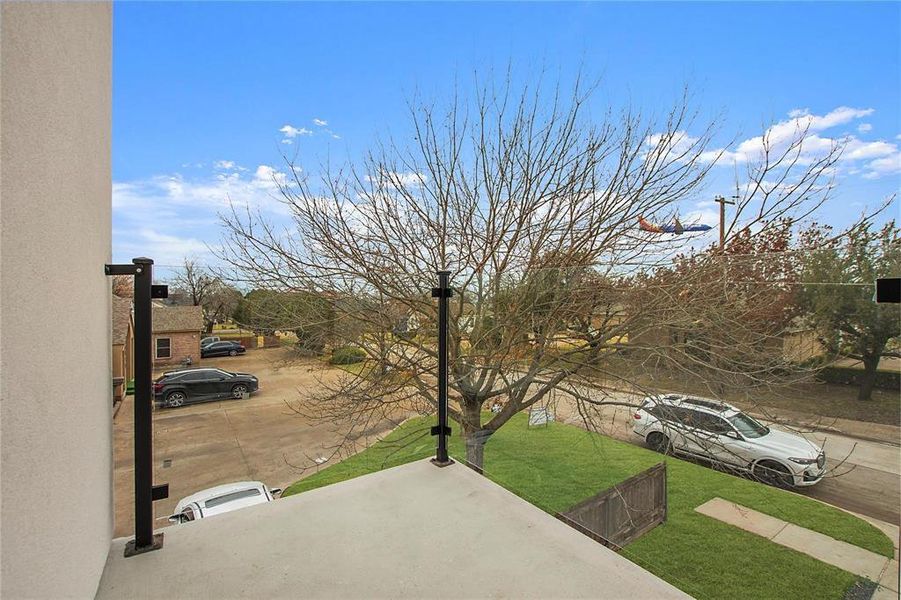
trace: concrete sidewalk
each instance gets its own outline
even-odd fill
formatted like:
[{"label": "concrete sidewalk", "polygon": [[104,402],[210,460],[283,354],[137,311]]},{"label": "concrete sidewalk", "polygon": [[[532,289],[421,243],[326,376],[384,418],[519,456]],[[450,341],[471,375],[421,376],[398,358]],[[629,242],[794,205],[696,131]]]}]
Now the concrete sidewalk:
[{"label": "concrete sidewalk", "polygon": [[875,598],[898,598],[898,577],[899,567],[897,550],[898,538],[892,538],[895,545],[895,558],[890,559],[853,545],[719,498],[715,498],[694,509],[699,513],[740,528],[844,570],[878,583],[880,587]]}]

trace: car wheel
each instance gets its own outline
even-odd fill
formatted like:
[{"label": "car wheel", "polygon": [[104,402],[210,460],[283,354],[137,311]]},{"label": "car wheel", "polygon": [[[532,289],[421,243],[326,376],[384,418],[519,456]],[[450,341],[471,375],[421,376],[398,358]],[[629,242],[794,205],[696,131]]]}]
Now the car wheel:
[{"label": "car wheel", "polygon": [[185,402],[187,398],[186,394],[180,391],[172,392],[166,396],[166,405],[169,407],[177,407],[182,406]]},{"label": "car wheel", "polygon": [[672,448],[671,442],[667,436],[659,432],[652,432],[647,436],[646,440],[650,448],[660,453],[667,454],[671,454]]},{"label": "car wheel", "polygon": [[242,398],[244,394],[248,392],[248,387],[243,384],[238,384],[232,387],[232,394],[233,398],[238,399]]},{"label": "car wheel", "polygon": [[237,351],[236,350],[232,350],[230,351],[229,352],[229,356],[235,356],[237,355]]},{"label": "car wheel", "polygon": [[756,479],[761,482],[775,487],[786,488],[792,487],[793,483],[793,478],[789,470],[781,464],[771,461],[763,461],[754,466],[753,470],[753,474]]}]

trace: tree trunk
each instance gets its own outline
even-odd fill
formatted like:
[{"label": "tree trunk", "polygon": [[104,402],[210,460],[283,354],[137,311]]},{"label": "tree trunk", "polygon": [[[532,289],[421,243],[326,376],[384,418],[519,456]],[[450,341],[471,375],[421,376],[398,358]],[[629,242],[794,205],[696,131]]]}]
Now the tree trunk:
[{"label": "tree trunk", "polygon": [[868,356],[863,359],[864,369],[859,379],[858,400],[867,401],[871,400],[872,392],[875,386],[880,355]]},{"label": "tree trunk", "polygon": [[480,429],[464,433],[466,448],[466,460],[470,467],[481,473],[483,472],[484,458],[484,451],[485,445],[492,432]]},{"label": "tree trunk", "polygon": [[488,439],[493,432],[482,428],[481,419],[481,404],[478,400],[464,398],[461,404],[463,420],[461,424],[466,447],[466,459],[470,467],[481,473],[483,468],[484,458],[484,447]]}]

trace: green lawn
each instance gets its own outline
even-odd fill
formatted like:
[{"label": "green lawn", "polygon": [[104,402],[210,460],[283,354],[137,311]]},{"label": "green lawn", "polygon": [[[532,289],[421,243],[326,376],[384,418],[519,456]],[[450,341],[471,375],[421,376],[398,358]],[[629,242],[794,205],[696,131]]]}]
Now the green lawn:
[{"label": "green lawn", "polygon": [[[649,467],[663,459],[668,463],[668,521],[625,548],[621,554],[697,598],[839,598],[858,579],[853,575],[755,535],[694,512],[693,508],[717,496],[887,556],[893,555],[892,542],[877,528],[847,513],[806,498],[675,458],[666,458],[648,450],[555,422],[548,427],[528,428],[526,415],[518,415],[493,436],[485,449],[485,475],[549,513],[560,511]],[[290,495],[433,455],[435,439],[427,434],[434,419],[415,419],[404,424],[377,445],[290,486],[284,493]],[[453,435],[450,448],[452,456],[462,456],[463,446],[460,436]]]}]

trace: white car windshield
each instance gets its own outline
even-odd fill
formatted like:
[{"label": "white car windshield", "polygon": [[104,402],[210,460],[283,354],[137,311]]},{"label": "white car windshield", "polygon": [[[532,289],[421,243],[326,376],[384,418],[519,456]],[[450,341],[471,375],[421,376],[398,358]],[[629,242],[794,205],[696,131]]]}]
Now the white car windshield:
[{"label": "white car windshield", "polygon": [[743,436],[750,438],[758,438],[768,434],[769,429],[750,417],[742,413],[737,414],[727,419]]}]

